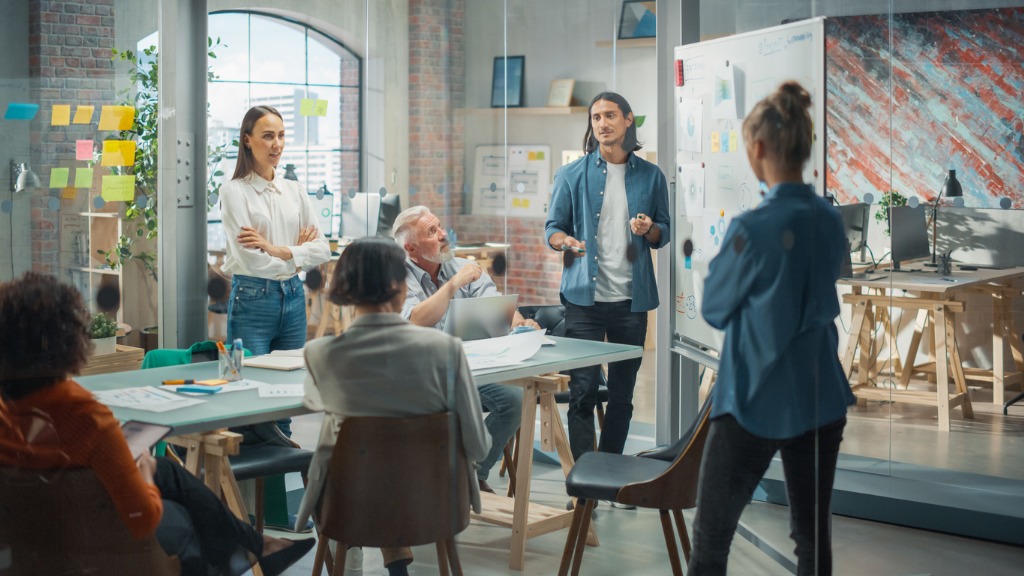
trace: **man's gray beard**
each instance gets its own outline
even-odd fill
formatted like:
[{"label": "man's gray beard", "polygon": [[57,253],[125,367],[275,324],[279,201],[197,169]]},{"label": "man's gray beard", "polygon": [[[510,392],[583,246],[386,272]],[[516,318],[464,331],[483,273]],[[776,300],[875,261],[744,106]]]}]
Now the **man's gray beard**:
[{"label": "man's gray beard", "polygon": [[423,257],[426,261],[432,264],[441,264],[453,260],[455,256],[450,244],[443,249],[439,250],[438,253],[429,257]]}]

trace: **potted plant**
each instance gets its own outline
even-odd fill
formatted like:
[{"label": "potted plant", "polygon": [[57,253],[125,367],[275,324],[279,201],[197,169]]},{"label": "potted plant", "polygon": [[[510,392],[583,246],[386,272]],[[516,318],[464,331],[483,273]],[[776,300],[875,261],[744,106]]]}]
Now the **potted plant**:
[{"label": "potted plant", "polygon": [[907,197],[894,190],[890,190],[882,194],[882,196],[878,204],[878,209],[875,214],[875,220],[885,226],[885,232],[886,236],[890,236],[889,207],[906,206],[908,201]]},{"label": "potted plant", "polygon": [[102,313],[98,313],[91,316],[89,329],[90,337],[93,342],[93,355],[104,355],[116,353],[116,341],[118,326],[117,322]]}]

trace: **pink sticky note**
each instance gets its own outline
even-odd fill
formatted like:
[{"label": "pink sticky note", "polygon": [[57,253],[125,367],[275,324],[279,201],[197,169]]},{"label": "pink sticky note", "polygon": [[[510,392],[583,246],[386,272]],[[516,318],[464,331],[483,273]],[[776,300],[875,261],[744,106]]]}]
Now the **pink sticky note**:
[{"label": "pink sticky note", "polygon": [[93,140],[76,140],[76,160],[84,161],[88,161],[93,159],[94,144]]}]

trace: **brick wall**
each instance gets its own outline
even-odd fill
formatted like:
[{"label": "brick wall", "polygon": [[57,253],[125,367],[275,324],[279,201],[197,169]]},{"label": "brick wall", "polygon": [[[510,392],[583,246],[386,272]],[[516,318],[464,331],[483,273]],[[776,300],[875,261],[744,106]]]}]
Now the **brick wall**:
[{"label": "brick wall", "polygon": [[[31,124],[31,163],[44,185],[48,185],[50,169],[55,166],[70,166],[75,157],[75,140],[80,139],[95,139],[100,107],[113,101],[115,97],[112,64],[110,58],[114,40],[113,0],[29,0],[29,35],[30,101],[40,103],[40,111]],[[49,194],[33,196],[31,213],[32,247],[32,269],[55,276],[58,271],[59,231],[59,212],[48,209]],[[73,115],[77,104],[95,105],[93,124],[50,127],[52,104],[71,104]]]},{"label": "brick wall", "polygon": [[[482,216],[466,217],[463,201],[466,177],[464,165],[463,119],[455,116],[455,109],[465,104],[465,47],[463,26],[465,0],[409,0],[409,85],[410,99],[409,156],[410,186],[416,193],[410,193],[409,205],[428,205],[447,226],[455,228],[460,242],[506,242],[513,245],[507,256],[507,292],[519,294],[522,304],[557,304],[561,270],[561,256],[544,246],[543,219]],[[500,287],[505,279],[494,278]]]}]

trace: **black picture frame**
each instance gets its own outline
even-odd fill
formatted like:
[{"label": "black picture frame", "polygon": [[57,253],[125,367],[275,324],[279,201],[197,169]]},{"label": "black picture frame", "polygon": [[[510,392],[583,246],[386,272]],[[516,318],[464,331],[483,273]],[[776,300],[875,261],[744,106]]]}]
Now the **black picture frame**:
[{"label": "black picture frame", "polygon": [[495,56],[493,70],[491,104],[491,108],[514,107],[524,107],[525,63],[525,56]]},{"label": "black picture frame", "polygon": [[656,36],[656,0],[623,0],[618,29],[618,39],[652,38]]}]

